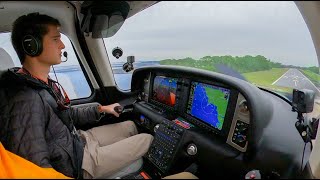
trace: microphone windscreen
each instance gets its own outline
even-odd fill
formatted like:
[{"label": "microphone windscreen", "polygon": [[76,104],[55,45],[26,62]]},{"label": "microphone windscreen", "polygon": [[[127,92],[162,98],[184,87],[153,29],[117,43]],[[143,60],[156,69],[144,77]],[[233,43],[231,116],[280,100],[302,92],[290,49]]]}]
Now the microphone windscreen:
[{"label": "microphone windscreen", "polygon": [[64,57],[68,57],[66,56],[68,55],[66,51],[64,51],[63,54]]}]

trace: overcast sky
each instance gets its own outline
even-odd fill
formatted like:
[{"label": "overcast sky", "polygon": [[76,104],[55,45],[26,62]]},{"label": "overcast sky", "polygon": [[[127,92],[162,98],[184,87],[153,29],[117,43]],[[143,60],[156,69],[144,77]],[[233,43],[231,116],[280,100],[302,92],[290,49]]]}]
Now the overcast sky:
[{"label": "overcast sky", "polygon": [[[126,20],[121,28],[116,35],[105,40],[110,57],[112,49],[117,46],[121,47],[124,53],[119,61],[125,61],[127,56],[132,55],[136,56],[136,60],[159,60],[169,58],[177,58],[191,57],[197,59],[204,56],[227,55],[239,56],[248,55],[262,55],[274,62],[279,62],[283,64],[303,66],[318,66],[315,50],[311,38],[310,34],[300,13],[294,2],[279,2],[275,1],[265,2],[200,2],[171,2],[160,2]],[[113,62],[116,59],[112,57]]]}]

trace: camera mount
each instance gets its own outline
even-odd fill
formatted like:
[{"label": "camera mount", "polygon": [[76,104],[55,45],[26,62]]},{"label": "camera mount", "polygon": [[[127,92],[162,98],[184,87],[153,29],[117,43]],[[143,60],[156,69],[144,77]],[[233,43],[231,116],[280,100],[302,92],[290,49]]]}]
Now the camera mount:
[{"label": "camera mount", "polygon": [[313,111],[314,101],[315,95],[314,91],[307,89],[297,90],[299,89],[293,89],[292,109],[293,112],[297,112],[298,113],[297,117],[298,121],[295,124],[296,127],[298,131],[305,143],[310,142],[311,142],[311,138],[313,137],[311,130],[307,122],[304,121],[304,118],[303,113],[309,113]]}]

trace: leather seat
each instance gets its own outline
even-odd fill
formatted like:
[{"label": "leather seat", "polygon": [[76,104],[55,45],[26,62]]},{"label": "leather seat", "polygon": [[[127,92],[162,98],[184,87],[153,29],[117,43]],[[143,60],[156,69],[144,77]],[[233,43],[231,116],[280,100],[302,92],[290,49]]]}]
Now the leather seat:
[{"label": "leather seat", "polygon": [[0,47],[0,76],[10,68],[15,66],[13,60],[9,54],[8,54],[6,50]]}]

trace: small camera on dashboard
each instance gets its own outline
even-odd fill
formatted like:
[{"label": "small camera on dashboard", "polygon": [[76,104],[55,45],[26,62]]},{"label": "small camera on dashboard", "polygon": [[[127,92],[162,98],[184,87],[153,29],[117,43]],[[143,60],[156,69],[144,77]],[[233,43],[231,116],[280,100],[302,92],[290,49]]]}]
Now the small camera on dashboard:
[{"label": "small camera on dashboard", "polygon": [[307,89],[297,90],[299,89],[293,89],[293,95],[292,104],[293,110],[294,110],[301,113],[309,113],[313,111],[314,101],[315,95],[314,91]]}]

